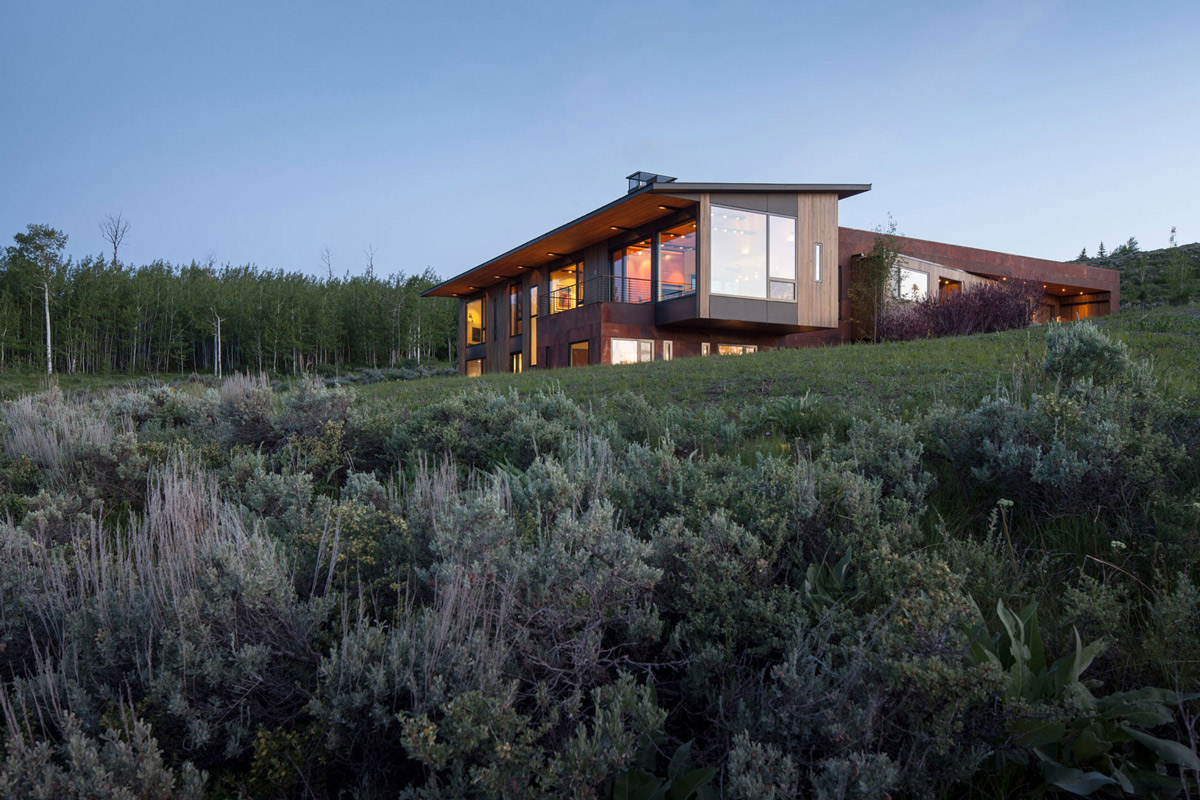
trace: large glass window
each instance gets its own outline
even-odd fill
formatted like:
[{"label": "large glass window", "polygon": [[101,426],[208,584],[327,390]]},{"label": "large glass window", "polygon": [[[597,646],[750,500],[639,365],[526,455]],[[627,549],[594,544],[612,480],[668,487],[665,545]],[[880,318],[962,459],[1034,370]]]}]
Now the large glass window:
[{"label": "large glass window", "polygon": [[582,341],[569,344],[569,362],[571,367],[580,366],[586,366],[590,363],[589,354],[589,341]]},{"label": "large glass window", "polygon": [[530,287],[529,294],[530,351],[530,367],[537,367],[537,353],[538,343],[537,338],[538,308],[538,287],[536,284]]},{"label": "large glass window", "polygon": [[710,288],[712,293],[745,297],[795,300],[797,223],[796,218],[723,207],[713,205],[711,212],[711,275]]},{"label": "large glass window", "polygon": [[916,301],[924,300],[928,293],[929,276],[926,272],[904,268],[900,268],[896,287],[894,291],[896,296],[904,299]]},{"label": "large glass window", "polygon": [[481,377],[483,370],[483,359],[476,359],[466,361],[466,375],[469,377]]},{"label": "large glass window", "polygon": [[614,337],[610,342],[610,364],[626,364],[653,360],[653,340],[619,339]]},{"label": "large glass window", "polygon": [[466,302],[466,341],[468,345],[481,344],[485,342],[486,338],[482,298],[477,298]]},{"label": "large glass window", "polygon": [[659,299],[666,299],[694,293],[696,289],[696,263],[697,229],[695,220],[664,231],[660,234],[659,255]]},{"label": "large glass window", "polygon": [[521,286],[520,283],[512,283],[509,288],[510,316],[510,336],[521,335],[523,327],[522,300]]},{"label": "large glass window", "polygon": [[742,355],[757,352],[757,346],[751,345],[740,345],[718,344],[718,355]]},{"label": "large glass window", "polygon": [[582,288],[579,281],[583,265],[576,263],[550,273],[549,302],[549,310],[550,314],[572,309],[582,302]]},{"label": "large glass window", "polygon": [[642,303],[652,300],[651,287],[651,240],[647,239],[612,252],[612,266],[613,284],[612,299],[617,302]]}]

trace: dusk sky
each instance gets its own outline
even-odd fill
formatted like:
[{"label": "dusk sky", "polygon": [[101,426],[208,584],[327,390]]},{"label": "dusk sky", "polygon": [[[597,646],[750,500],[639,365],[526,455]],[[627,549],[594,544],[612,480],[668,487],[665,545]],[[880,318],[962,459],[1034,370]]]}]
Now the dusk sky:
[{"label": "dusk sky", "polygon": [[0,53],[0,236],[5,244],[29,223],[48,223],[70,234],[68,252],[77,257],[105,249],[97,221],[120,210],[132,223],[121,260],[137,263],[202,259],[316,273],[327,245],[337,274],[362,272],[371,245],[377,272],[456,274],[625,193],[625,174],[644,169],[689,181],[874,183],[873,191],[840,203],[840,224],[871,229],[892,214],[907,235],[1062,260],[1136,236],[1145,248],[1163,247],[1173,224],[1182,243],[1200,238],[1200,2],[793,3],[669,2],[420,3],[374,2],[3,2]]}]

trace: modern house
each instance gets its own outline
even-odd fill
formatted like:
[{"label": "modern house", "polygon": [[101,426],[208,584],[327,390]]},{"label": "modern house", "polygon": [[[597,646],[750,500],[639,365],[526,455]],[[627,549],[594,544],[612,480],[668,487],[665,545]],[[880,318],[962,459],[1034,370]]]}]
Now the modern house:
[{"label": "modern house", "polygon": [[[738,354],[765,349],[839,343],[851,339],[848,280],[856,261],[872,249],[875,233],[838,227],[838,202],[870,190],[870,184],[787,184],[685,183],[668,176],[639,172],[629,176],[626,195],[442,283],[424,294],[459,298],[460,372],[470,375],[593,364],[662,360],[699,355]],[[1041,282],[1045,293],[1037,319],[1076,319],[1116,312],[1119,301],[1119,272],[901,237],[897,239],[903,256],[899,293],[910,297],[957,290],[974,282],[1012,279]]]}]

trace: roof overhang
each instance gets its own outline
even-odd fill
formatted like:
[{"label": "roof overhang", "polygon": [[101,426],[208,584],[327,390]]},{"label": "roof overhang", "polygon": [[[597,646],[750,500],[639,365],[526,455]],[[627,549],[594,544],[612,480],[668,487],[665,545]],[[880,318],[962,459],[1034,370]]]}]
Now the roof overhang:
[{"label": "roof overhang", "polygon": [[739,184],[670,182],[650,184],[630,192],[620,198],[441,283],[424,292],[423,296],[453,297],[470,294],[496,282],[515,278],[527,270],[540,267],[560,259],[565,254],[576,253],[621,231],[634,229],[695,205],[694,195],[700,193],[836,193],[840,199],[869,191],[871,184]]}]

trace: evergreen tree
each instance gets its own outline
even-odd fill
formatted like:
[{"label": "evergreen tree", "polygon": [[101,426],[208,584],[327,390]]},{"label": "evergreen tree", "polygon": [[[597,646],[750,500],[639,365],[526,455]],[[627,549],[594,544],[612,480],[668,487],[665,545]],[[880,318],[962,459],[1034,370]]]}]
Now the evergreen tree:
[{"label": "evergreen tree", "polygon": [[1097,258],[1103,258],[1107,257],[1107,253],[1103,241],[1101,241],[1097,252]]},{"label": "evergreen tree", "polygon": [[1074,261],[1078,263],[1083,263],[1088,260],[1088,256],[1087,252],[1086,247],[1082,248],[1080,253]]}]

